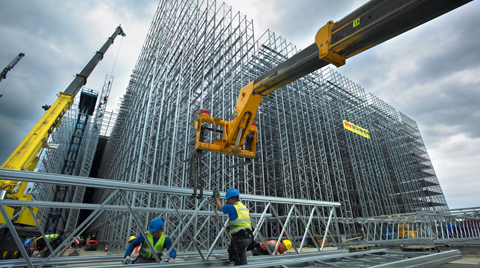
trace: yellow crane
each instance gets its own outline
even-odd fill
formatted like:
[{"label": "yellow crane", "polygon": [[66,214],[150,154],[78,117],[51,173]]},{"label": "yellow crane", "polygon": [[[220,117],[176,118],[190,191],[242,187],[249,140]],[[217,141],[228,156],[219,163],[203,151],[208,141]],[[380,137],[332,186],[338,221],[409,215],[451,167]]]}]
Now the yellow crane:
[{"label": "yellow crane", "polygon": [[[118,26],[101,48],[92,58],[83,69],[63,92],[60,92],[58,97],[54,103],[47,109],[45,113],[35,126],[0,168],[5,169],[33,171],[39,160],[38,155],[41,149],[47,145],[47,140],[55,129],[61,122],[62,117],[70,108],[73,103],[75,97],[83,85],[85,85],[89,76],[98,63],[102,60],[105,53],[118,35],[126,36],[121,26]],[[32,196],[24,193],[27,186],[27,182],[23,182],[7,180],[0,180],[0,199],[32,200]],[[13,222],[14,224],[28,226],[36,226],[34,217],[28,210],[24,210]],[[15,213],[15,209],[10,207],[4,207],[10,218]],[[0,215],[0,224],[5,223],[5,219]],[[33,208],[35,216],[39,209]]]},{"label": "yellow crane", "polygon": [[[315,38],[315,42],[295,55],[249,83],[240,90],[236,105],[231,117],[231,121],[226,121],[220,118],[211,117],[209,111],[200,110],[197,114],[194,124],[196,131],[196,138],[195,149],[249,158],[254,158],[258,136],[257,125],[253,122],[262,98],[283,86],[327,65],[332,64],[338,67],[344,65],[347,59],[373,47],[467,3],[472,0],[371,0],[336,23],[331,20],[317,31]],[[207,135],[206,131],[212,131],[213,135]]]}]

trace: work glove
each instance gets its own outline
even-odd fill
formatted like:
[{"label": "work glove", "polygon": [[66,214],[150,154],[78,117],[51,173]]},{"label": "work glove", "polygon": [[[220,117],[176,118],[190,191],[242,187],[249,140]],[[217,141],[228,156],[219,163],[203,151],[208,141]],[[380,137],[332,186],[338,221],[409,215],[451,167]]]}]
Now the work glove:
[{"label": "work glove", "polygon": [[130,256],[126,256],[125,258],[124,256],[123,264],[130,264],[131,263],[131,259]]},{"label": "work glove", "polygon": [[216,199],[220,199],[220,193],[216,190],[214,190],[213,193],[213,197]]},{"label": "work glove", "polygon": [[166,259],[166,262],[173,263],[175,263],[175,259],[171,258],[170,257],[167,261]]}]

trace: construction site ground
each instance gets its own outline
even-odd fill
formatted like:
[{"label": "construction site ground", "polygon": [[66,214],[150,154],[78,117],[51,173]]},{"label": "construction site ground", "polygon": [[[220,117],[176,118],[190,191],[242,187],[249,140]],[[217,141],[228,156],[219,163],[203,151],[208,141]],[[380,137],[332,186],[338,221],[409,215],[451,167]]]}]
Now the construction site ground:
[{"label": "construction site ground", "polygon": [[[456,265],[461,266],[466,264],[471,265],[478,265],[480,268],[480,247],[475,246],[473,247],[470,246],[466,247],[438,247],[440,252],[455,249],[459,249],[462,254],[462,259],[457,260],[450,262],[448,267],[456,267]],[[118,256],[120,259],[124,252],[115,251],[110,251],[106,252],[99,249],[95,251],[85,251],[84,248],[77,249],[80,255],[79,256],[91,257],[96,256]],[[91,263],[86,266],[119,265],[120,261],[111,262]],[[315,252],[318,250],[315,248],[305,248],[301,251],[307,253],[311,252]],[[181,263],[184,252],[178,252],[177,263]],[[400,247],[388,247],[389,250],[393,252],[397,252],[401,251]],[[338,249],[335,247],[325,247],[323,251],[329,251]],[[386,247],[371,245],[369,249],[375,249],[386,248]],[[85,267],[85,264],[76,264],[72,263],[72,264],[66,266],[72,266]],[[295,254],[295,252],[292,248],[287,254]],[[64,256],[65,256],[74,251],[66,251]],[[252,257],[250,253],[246,256]],[[197,252],[188,252],[190,254]],[[443,265],[437,267],[444,267]],[[226,249],[225,252],[226,255]]]}]

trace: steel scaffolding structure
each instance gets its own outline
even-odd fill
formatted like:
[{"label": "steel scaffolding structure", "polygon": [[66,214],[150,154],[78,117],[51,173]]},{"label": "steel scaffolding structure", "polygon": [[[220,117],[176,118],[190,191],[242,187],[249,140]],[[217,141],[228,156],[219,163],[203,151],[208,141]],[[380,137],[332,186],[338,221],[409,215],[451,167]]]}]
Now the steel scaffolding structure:
[{"label": "steel scaffolding structure", "polygon": [[[61,174],[64,161],[67,155],[69,142],[74,132],[76,122],[78,115],[78,108],[76,105],[72,105],[71,109],[66,112],[62,119],[62,123],[53,131],[48,142],[50,144],[58,145],[58,149],[51,149],[43,148],[40,154],[40,159],[36,169],[37,172],[46,172],[50,173]],[[55,185],[48,185],[34,184],[32,190],[32,196],[37,200],[53,200],[55,195]],[[45,229],[49,218],[49,208],[39,208],[37,214],[42,230]],[[74,103],[78,103],[80,98],[77,96]]]},{"label": "steel scaffolding structure", "polygon": [[[79,143],[76,160],[71,168],[72,175],[89,176],[96,151],[99,138],[102,133],[108,131],[103,125],[103,121],[107,116],[107,123],[111,123],[112,113],[106,112],[106,108],[113,81],[113,76],[106,75],[103,86],[95,106],[94,114],[91,116],[87,116],[84,133],[82,138],[83,142]],[[49,146],[41,151],[39,164],[36,170],[38,172],[61,174],[62,172],[63,163],[68,160],[68,145],[72,137],[77,137],[77,133],[74,133],[78,118],[81,114],[77,105],[80,100],[80,96],[77,96],[71,109],[64,116],[60,125],[55,130],[49,138],[48,144],[53,144],[54,146]],[[70,211],[66,210],[54,211],[50,208],[40,208],[37,216],[43,229],[48,228],[49,221],[52,221],[52,215],[59,214],[61,220],[59,228],[61,232],[71,232],[77,224],[79,210],[74,210]],[[32,194],[36,200],[45,201],[51,201],[55,199],[55,194],[58,186],[42,184],[36,184],[33,188]],[[85,187],[71,187],[67,189],[65,201],[71,201],[82,204],[85,192]],[[92,91],[93,90],[84,88],[84,90]],[[56,145],[58,145],[58,148],[52,149]]]},{"label": "steel scaffolding structure", "polygon": [[[63,264],[88,267],[122,267],[118,263],[123,259],[123,255],[117,254],[105,256],[67,257],[58,258],[64,248],[71,244],[74,237],[93,229],[116,225],[116,220],[111,218],[109,222],[97,222],[100,216],[114,211],[120,218],[125,214],[132,216],[137,227],[143,232],[147,228],[138,221],[146,214],[160,215],[167,220],[165,229],[173,240],[172,245],[178,249],[183,244],[190,246],[184,249],[195,252],[185,252],[178,250],[178,262],[172,265],[163,261],[162,266],[171,267],[183,267],[224,266],[229,264],[226,251],[213,250],[225,237],[225,230],[228,220],[226,216],[220,217],[216,211],[211,191],[205,191],[205,196],[197,200],[199,205],[192,209],[177,209],[175,197],[190,197],[194,189],[135,183],[57,174],[0,169],[0,177],[15,180],[21,179],[28,182],[53,185],[62,184],[71,187],[89,187],[112,191],[102,204],[49,201],[33,201],[6,199],[0,199],[0,211],[7,221],[1,228],[7,226],[12,233],[12,237],[22,253],[24,259],[0,261],[0,265],[11,267],[42,267],[46,265],[59,265]],[[283,229],[276,238],[280,240],[284,233],[292,239],[289,226],[294,224],[303,229],[303,237],[295,242],[290,254],[269,256],[249,256],[249,267],[277,267],[283,265],[320,266],[377,267],[386,267],[416,265],[423,267],[433,267],[463,258],[459,250],[452,250],[439,253],[427,252],[391,252],[387,249],[379,249],[350,253],[345,250],[333,250],[323,251],[326,236],[336,238],[339,230],[335,216],[335,208],[339,207],[340,203],[253,195],[244,195],[243,199],[254,207],[263,207],[263,212],[251,214],[255,230],[254,235],[263,243],[271,221],[278,221]],[[50,255],[40,259],[28,257],[11,221],[25,209],[32,211],[31,207],[63,208],[73,210],[92,210],[91,214],[85,221],[78,225]],[[479,237],[479,221],[470,220],[479,216],[479,207],[462,210],[456,210],[407,215],[385,216],[385,222],[381,228],[377,222],[380,218],[372,219],[362,219],[358,222],[367,230],[375,232],[383,227],[398,226],[402,224],[402,230],[409,231],[425,237],[432,237],[429,231],[420,227],[425,225],[447,227],[442,238],[446,244],[463,239],[471,241]],[[172,200],[172,209],[143,205],[131,206],[125,195],[129,192],[151,194],[156,200],[160,195]],[[281,204],[289,206],[289,214],[285,217],[279,217],[274,207]],[[301,252],[308,236],[316,247],[315,252]],[[18,207],[23,209],[10,218],[3,206]],[[210,223],[218,227],[215,233],[210,233],[206,240],[203,234]],[[322,241],[318,245],[312,232],[318,230],[320,225]],[[297,207],[311,211],[310,215],[301,216]],[[320,208],[330,211],[328,218],[321,216]],[[397,236],[403,245],[407,239]],[[416,224],[417,230],[405,225]],[[366,234],[366,239],[378,237]],[[190,238],[186,243],[184,235]],[[366,242],[383,242],[370,240]],[[139,267],[152,267],[148,265]]]},{"label": "steel scaffolding structure", "polygon": [[480,208],[460,209],[431,212],[419,212],[407,214],[400,214],[384,216],[372,218],[357,219],[362,226],[363,235],[366,243],[385,244],[423,244],[476,245],[480,245]]},{"label": "steel scaffolding structure", "polygon": [[[164,229],[172,238],[172,246],[171,251],[174,247],[178,250],[196,250],[195,256],[188,254],[178,254],[184,259],[197,259],[197,261],[208,262],[210,257],[214,257],[214,249],[219,246],[224,248],[228,241],[228,232],[224,232],[229,224],[227,216],[218,214],[216,205],[212,196],[213,191],[205,191],[205,196],[198,198],[194,198],[195,207],[191,209],[179,208],[176,204],[180,199],[190,200],[193,189],[137,183],[125,182],[58,174],[19,171],[0,169],[0,177],[10,179],[20,179],[24,181],[49,185],[56,185],[60,184],[70,187],[90,187],[111,191],[101,204],[78,203],[75,199],[71,202],[53,201],[27,201],[8,199],[0,199],[0,211],[7,222],[1,228],[7,226],[12,233],[12,237],[25,259],[22,263],[32,267],[32,260],[27,256],[26,251],[11,221],[27,208],[32,213],[31,207],[63,209],[70,209],[70,211],[90,210],[93,212],[80,224],[72,228],[72,232],[64,235],[66,240],[41,261],[40,266],[51,264],[50,260],[61,253],[66,247],[72,243],[74,237],[83,234],[92,232],[99,228],[109,227],[110,231],[104,234],[115,236],[117,232],[116,225],[119,219],[133,218],[135,227],[138,231],[133,235],[139,235],[145,233],[146,227],[141,220],[150,215],[166,219]],[[275,222],[281,227],[281,231],[275,234],[280,241],[283,236],[290,238],[294,243],[293,248],[296,253],[300,254],[308,238],[319,252],[323,251],[327,237],[337,238],[339,233],[335,212],[335,208],[340,206],[340,203],[253,195],[242,195],[243,201],[254,207],[262,207],[263,211],[259,213],[251,213],[252,224],[255,228],[254,235],[260,242],[266,242],[265,235],[269,234],[271,222]],[[126,198],[127,193],[148,194],[155,200],[163,198],[171,204],[171,208],[160,207],[152,207],[146,204],[140,204],[130,205],[131,201]],[[108,241],[102,240],[103,244],[108,243],[109,247],[124,249],[127,241],[120,237],[121,245],[116,244],[118,240]],[[289,210],[288,217],[282,218],[275,208],[280,205],[287,206]],[[3,206],[22,207],[21,211],[10,217]],[[329,216],[323,217],[320,208],[329,211]],[[115,212],[116,218],[103,217],[104,221],[100,220],[103,215],[110,215]],[[323,239],[318,240],[314,237],[314,233],[320,234]],[[296,237],[295,233],[301,229],[302,237]],[[309,215],[302,215],[301,211],[310,211]],[[41,226],[37,224],[39,232],[44,235]],[[226,193],[220,193],[223,198]],[[215,231],[209,232],[212,227]]]},{"label": "steel scaffolding structure", "polygon": [[[243,194],[335,202],[343,204],[335,210],[339,218],[343,219],[340,227],[344,236],[351,237],[361,234],[360,225],[354,223],[353,218],[420,211],[432,211],[449,209],[415,122],[340,74],[327,68],[306,76],[266,96],[261,105],[256,119],[260,135],[256,158],[250,162],[232,156],[194,152],[195,132],[192,123],[200,109],[205,109],[222,118],[229,118],[235,105],[239,89],[258,76],[297,53],[296,47],[269,30],[256,41],[253,32],[253,23],[240,13],[233,13],[231,7],[211,1],[160,1],[142,50],[132,74],[102,160],[100,177],[127,182],[199,189],[224,191],[235,186]],[[114,212],[105,212],[97,221],[108,225],[97,224],[99,240],[123,247],[128,237],[141,231],[135,224],[133,216]],[[176,197],[173,203],[167,196],[128,192],[126,196],[132,206],[190,209],[196,208],[200,203],[192,197]],[[197,230],[204,230],[198,235],[207,237],[217,231],[210,223],[198,219]],[[280,233],[282,228],[276,221],[270,221],[266,236],[274,237]],[[99,189],[95,194],[95,203],[102,203],[112,191]],[[280,216],[288,216],[291,207],[277,203],[274,208]],[[262,213],[265,206],[246,202],[252,213]],[[150,212],[138,216],[144,226],[154,217]],[[294,223],[289,231],[293,237],[301,237],[301,229]],[[330,211],[320,208],[319,215],[327,218]],[[298,215],[309,215],[309,209],[301,208]],[[192,246],[187,243],[180,247],[186,249]]]}]

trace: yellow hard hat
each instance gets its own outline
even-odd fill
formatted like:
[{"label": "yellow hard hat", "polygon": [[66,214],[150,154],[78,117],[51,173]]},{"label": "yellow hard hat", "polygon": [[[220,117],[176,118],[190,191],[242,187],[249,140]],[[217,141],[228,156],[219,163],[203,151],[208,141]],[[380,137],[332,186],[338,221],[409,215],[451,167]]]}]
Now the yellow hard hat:
[{"label": "yellow hard hat", "polygon": [[128,240],[129,243],[136,239],[136,237],[134,236],[130,236]]},{"label": "yellow hard hat", "polygon": [[290,250],[292,246],[292,244],[290,240],[282,240],[282,244],[283,242],[286,247],[288,251],[289,250]]}]

